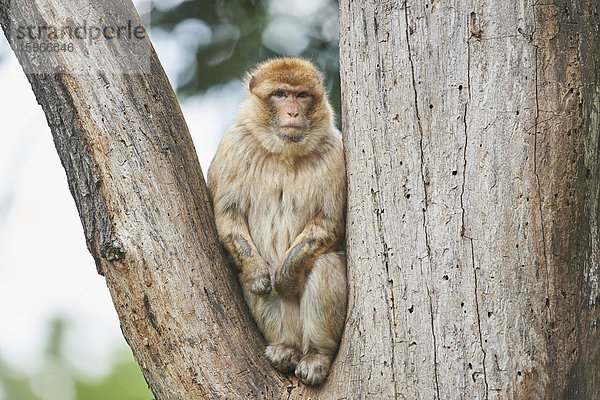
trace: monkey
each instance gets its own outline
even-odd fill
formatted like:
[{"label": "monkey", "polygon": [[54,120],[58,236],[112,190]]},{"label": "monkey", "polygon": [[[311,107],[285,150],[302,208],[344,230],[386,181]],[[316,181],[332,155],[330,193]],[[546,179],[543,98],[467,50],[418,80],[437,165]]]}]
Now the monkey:
[{"label": "monkey", "polygon": [[265,355],[276,369],[284,373],[293,373],[306,385],[320,385],[325,381],[339,344],[345,320],[347,297],[345,247],[346,174],[341,135],[335,126],[334,115],[324,87],[322,75],[311,62],[298,58],[276,58],[258,65],[246,78],[247,96],[241,105],[233,123],[223,136],[207,174],[208,187],[211,194],[219,239],[240,271],[238,275],[246,302],[267,343]]}]

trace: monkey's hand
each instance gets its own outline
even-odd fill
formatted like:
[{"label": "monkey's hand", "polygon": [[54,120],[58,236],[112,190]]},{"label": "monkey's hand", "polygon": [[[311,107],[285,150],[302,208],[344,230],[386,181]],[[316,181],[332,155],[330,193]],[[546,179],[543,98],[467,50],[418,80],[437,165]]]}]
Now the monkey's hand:
[{"label": "monkey's hand", "polygon": [[249,291],[260,296],[266,295],[270,293],[272,288],[271,279],[268,266],[264,260],[259,260],[263,262],[257,262],[258,265],[249,265],[243,266],[243,272],[242,276]]},{"label": "monkey's hand", "polygon": [[244,283],[250,292],[260,296],[269,294],[272,287],[270,270],[269,266],[259,253],[244,225],[240,223],[236,225],[227,220],[228,226],[223,221],[225,217],[222,215],[220,220],[217,218],[217,223],[222,222],[222,226],[237,227],[236,232],[223,236],[221,239],[224,245],[234,260],[236,265],[241,269]]},{"label": "monkey's hand", "polygon": [[282,273],[281,270],[275,273],[275,288],[280,295],[284,297],[293,295],[297,294],[299,289],[298,274],[291,272]]},{"label": "monkey's hand", "polygon": [[298,293],[300,284],[299,280],[303,272],[314,260],[311,256],[315,254],[316,242],[315,238],[309,238],[290,248],[286,254],[286,258],[277,272],[275,276],[275,288],[280,295],[285,296],[294,295]]},{"label": "monkey's hand", "polygon": [[300,290],[301,282],[310,272],[316,259],[328,249],[343,240],[343,219],[327,218],[323,211],[319,211],[298,236],[291,247],[287,252],[282,264],[276,273],[274,287],[283,296],[294,295]]}]

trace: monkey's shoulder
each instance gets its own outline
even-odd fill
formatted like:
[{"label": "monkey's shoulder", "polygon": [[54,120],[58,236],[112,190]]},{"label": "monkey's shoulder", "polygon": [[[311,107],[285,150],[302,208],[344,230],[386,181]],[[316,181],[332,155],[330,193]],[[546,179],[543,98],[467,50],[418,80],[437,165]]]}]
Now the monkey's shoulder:
[{"label": "monkey's shoulder", "polygon": [[217,150],[208,170],[208,179],[218,179],[237,174],[244,169],[244,164],[249,163],[248,156],[251,151],[248,145],[248,140],[245,136],[242,129],[238,126],[234,125],[226,131],[219,144]]},{"label": "monkey's shoulder", "polygon": [[312,167],[317,168],[321,174],[325,175],[330,179],[338,179],[341,177],[345,177],[345,165],[342,141],[340,133],[336,129],[332,128],[328,134],[323,139],[321,146],[319,146],[313,156]]}]

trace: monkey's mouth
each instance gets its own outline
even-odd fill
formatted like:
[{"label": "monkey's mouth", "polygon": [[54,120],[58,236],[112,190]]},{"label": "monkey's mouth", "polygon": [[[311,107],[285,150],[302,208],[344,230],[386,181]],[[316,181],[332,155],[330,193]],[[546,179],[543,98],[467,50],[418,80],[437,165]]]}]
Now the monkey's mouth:
[{"label": "monkey's mouth", "polygon": [[295,125],[289,125],[285,126],[282,126],[278,133],[281,138],[285,141],[295,143],[301,141],[304,137],[304,127]]}]

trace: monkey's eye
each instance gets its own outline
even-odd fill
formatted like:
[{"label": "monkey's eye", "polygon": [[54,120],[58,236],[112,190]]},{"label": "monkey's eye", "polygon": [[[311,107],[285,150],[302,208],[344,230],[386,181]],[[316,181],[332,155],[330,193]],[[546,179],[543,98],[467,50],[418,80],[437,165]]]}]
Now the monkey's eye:
[{"label": "monkey's eye", "polygon": [[299,98],[302,98],[309,97],[309,93],[307,92],[301,92],[297,94],[298,99]]},{"label": "monkey's eye", "polygon": [[273,96],[278,97],[284,97],[286,96],[285,92],[281,90],[276,90],[278,91],[273,92]]}]

